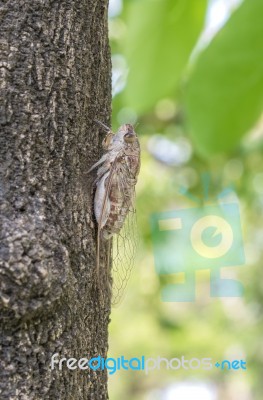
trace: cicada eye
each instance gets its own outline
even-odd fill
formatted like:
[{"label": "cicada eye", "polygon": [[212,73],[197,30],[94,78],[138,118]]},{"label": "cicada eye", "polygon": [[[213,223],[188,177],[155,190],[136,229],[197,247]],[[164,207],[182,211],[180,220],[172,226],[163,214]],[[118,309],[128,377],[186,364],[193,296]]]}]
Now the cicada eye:
[{"label": "cicada eye", "polygon": [[108,132],[104,139],[103,138],[102,144],[104,151],[105,149],[106,151],[111,143],[113,135],[114,136],[113,132],[109,131],[111,132]]},{"label": "cicada eye", "polygon": [[124,141],[127,143],[131,143],[135,142],[136,138],[135,134],[133,133],[126,133],[124,136]]}]

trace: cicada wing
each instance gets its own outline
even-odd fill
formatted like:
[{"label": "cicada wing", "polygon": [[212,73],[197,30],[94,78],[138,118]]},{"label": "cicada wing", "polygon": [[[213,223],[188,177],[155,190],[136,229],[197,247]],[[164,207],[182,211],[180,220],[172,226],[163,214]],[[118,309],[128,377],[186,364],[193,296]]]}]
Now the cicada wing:
[{"label": "cicada wing", "polygon": [[129,208],[120,233],[113,236],[112,245],[112,304],[115,305],[119,304],[122,298],[133,268],[135,263],[136,256],[138,251],[139,243],[135,205],[135,190],[128,187],[129,183],[120,175],[119,183],[124,195],[124,208]]}]

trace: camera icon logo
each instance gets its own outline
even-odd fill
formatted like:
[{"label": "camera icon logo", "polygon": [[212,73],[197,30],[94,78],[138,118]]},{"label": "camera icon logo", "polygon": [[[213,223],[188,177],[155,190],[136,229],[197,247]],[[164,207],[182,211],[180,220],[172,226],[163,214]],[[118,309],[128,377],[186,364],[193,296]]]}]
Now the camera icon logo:
[{"label": "camera icon logo", "polygon": [[226,220],[219,216],[215,215],[208,215],[198,219],[192,228],[190,236],[192,246],[196,253],[203,257],[212,259],[224,256],[232,247],[234,238],[232,228],[230,224]]},{"label": "camera icon logo", "polygon": [[180,209],[152,215],[151,225],[154,253],[155,266],[157,274],[162,276],[180,273],[184,273],[184,284],[167,284],[162,291],[162,301],[195,301],[195,271],[209,269],[210,273],[210,297],[242,297],[243,288],[240,282],[234,280],[220,278],[220,268],[244,265],[245,261],[241,227],[239,207],[238,203],[232,202],[185,209]]}]

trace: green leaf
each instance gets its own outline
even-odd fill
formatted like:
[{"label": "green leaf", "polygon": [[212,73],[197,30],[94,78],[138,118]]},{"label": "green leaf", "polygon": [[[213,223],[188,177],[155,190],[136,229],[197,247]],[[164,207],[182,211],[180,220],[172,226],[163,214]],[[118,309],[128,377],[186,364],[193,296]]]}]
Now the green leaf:
[{"label": "green leaf", "polygon": [[127,59],[130,70],[126,90],[125,89],[126,102],[128,106],[133,108],[139,113],[147,111],[159,100],[164,97],[174,94],[178,82],[189,58],[191,52],[203,27],[204,17],[206,8],[207,0],[133,0],[127,4],[126,14],[127,32],[126,39],[123,45],[123,51],[124,55]]},{"label": "green leaf", "polygon": [[263,100],[263,0],[247,0],[241,5],[199,58],[189,81],[186,92],[186,105],[191,127],[191,133],[197,149],[204,155],[228,151],[232,149],[237,145],[241,138],[255,123],[262,112]]}]

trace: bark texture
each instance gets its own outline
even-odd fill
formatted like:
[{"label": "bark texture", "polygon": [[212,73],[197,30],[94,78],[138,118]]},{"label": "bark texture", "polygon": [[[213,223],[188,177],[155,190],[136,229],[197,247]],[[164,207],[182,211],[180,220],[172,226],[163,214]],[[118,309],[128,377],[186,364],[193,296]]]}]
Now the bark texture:
[{"label": "bark texture", "polygon": [[50,369],[51,354],[59,353],[60,357],[90,358],[99,355],[105,358],[107,350],[107,328],[109,320],[110,302],[108,293],[103,304],[98,302],[98,283],[96,279],[96,225],[93,217],[92,196],[93,176],[87,175],[87,170],[101,155],[101,142],[103,134],[94,122],[95,118],[109,124],[111,95],[110,80],[110,58],[107,27],[107,0],[6,0],[1,5],[0,48],[1,97],[2,101],[0,149],[1,163],[0,198],[1,204],[0,295],[0,399],[107,399],[107,377],[105,371]]}]

